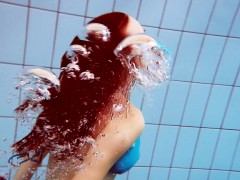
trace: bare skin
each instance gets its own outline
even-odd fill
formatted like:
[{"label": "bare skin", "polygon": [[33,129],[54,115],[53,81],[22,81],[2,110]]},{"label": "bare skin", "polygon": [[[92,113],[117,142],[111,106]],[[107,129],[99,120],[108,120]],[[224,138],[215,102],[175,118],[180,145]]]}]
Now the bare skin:
[{"label": "bare skin", "polygon": [[[114,113],[114,118],[110,119],[108,124],[98,137],[95,142],[95,146],[89,146],[86,153],[86,148],[84,149],[79,148],[78,154],[89,154],[81,161],[76,158],[72,157],[62,161],[57,160],[54,156],[50,155],[48,166],[48,172],[47,179],[70,180],[70,179],[75,180],[95,180],[114,179],[114,175],[108,173],[110,169],[114,164],[132,145],[140,135],[144,127],[144,120],[141,112],[136,108],[132,105],[129,104],[128,111],[124,110],[115,114]],[[14,180],[23,180],[30,179],[34,172],[40,164],[30,161],[22,164],[15,175]],[[126,37],[134,34],[143,33],[144,31],[141,25],[133,18],[129,16],[129,23],[124,34]],[[74,168],[65,168],[67,167],[71,167],[77,165],[78,167],[83,164],[80,169]],[[39,162],[46,154],[42,157],[39,157]],[[103,137],[100,135],[106,135]],[[125,102],[127,101],[125,98]]]},{"label": "bare skin", "polygon": [[[107,180],[114,179],[114,175],[108,172],[113,165],[131,146],[140,135],[144,127],[144,120],[141,112],[137,108],[130,104],[128,112],[124,111],[119,113],[114,114],[115,118],[110,120],[110,122],[98,137],[95,142],[95,146],[91,146],[88,152],[89,156],[86,157],[83,161],[79,161],[79,159],[71,157],[63,161],[57,160],[54,156],[50,155],[48,166],[48,172],[47,179],[68,180],[70,179],[75,180],[81,179],[85,180]],[[31,179],[32,176],[37,168],[41,164],[30,161],[26,161],[28,162],[22,164],[15,175],[14,180],[22,180]],[[77,169],[73,168],[73,163],[75,167],[76,166],[82,165],[83,168]],[[81,154],[86,153],[83,149],[79,149],[78,153]],[[38,157],[38,162],[41,162],[42,157]]]},{"label": "bare skin", "polygon": [[28,160],[28,158],[29,157],[24,157],[21,159],[25,160],[27,159],[28,161],[25,162],[21,164],[14,177],[14,180],[24,180],[31,179],[32,176],[35,172],[39,166],[40,166],[43,159],[47,154],[47,152],[46,152],[41,156],[37,156],[34,158],[36,161],[37,162],[30,161],[32,160]]},{"label": "bare skin", "polygon": [[[76,180],[80,179],[93,180],[102,180],[108,178],[112,176],[108,172],[113,165],[131,146],[140,135],[144,127],[144,122],[142,114],[138,109],[131,105],[130,110],[126,118],[126,112],[116,115],[118,116],[110,121],[105,129],[101,133],[96,140],[95,145],[90,148],[88,152],[88,156],[81,162],[76,158],[72,157],[68,159],[63,161],[59,161],[52,156],[50,156],[48,167],[49,171],[49,175],[47,179],[54,179],[65,180],[69,179]],[[73,168],[67,169],[76,162],[79,165],[84,165],[79,169],[75,169]],[[79,149],[78,154],[84,153]]]}]

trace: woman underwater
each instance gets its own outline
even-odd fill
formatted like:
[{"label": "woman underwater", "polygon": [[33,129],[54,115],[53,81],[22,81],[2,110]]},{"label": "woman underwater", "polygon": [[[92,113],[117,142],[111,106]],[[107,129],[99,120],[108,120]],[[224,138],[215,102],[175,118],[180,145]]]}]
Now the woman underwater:
[{"label": "woman underwater", "polygon": [[[118,12],[114,12],[97,17],[88,23],[85,37],[77,36],[74,38],[68,51],[63,55],[61,65],[61,73],[58,79],[49,73],[38,68],[27,71],[55,85],[46,89],[49,93],[48,96],[39,100],[27,98],[22,105],[15,110],[19,115],[27,110],[41,107],[42,109],[31,132],[25,137],[13,145],[13,150],[18,153],[22,154],[24,161],[20,166],[15,175],[14,179],[18,180],[23,179],[30,179],[46,154],[49,154],[49,161],[47,167],[47,179],[71,180],[92,180],[113,179],[115,174],[122,173],[128,170],[135,164],[139,157],[139,137],[144,127],[144,120],[141,111],[132,105],[129,101],[131,87],[132,87],[136,80],[145,85],[154,85],[159,84],[167,78],[166,72],[167,62],[164,56],[165,51],[158,45],[154,39],[144,34],[142,26],[133,18],[123,13]],[[154,57],[145,52],[151,52],[155,56],[155,61],[144,61],[145,58]],[[43,91],[35,92],[40,98]],[[148,46],[141,46],[143,43]]]}]

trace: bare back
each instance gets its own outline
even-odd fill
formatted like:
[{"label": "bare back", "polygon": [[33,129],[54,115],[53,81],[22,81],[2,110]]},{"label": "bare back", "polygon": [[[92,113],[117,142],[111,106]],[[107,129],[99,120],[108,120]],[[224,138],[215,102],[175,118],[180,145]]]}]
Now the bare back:
[{"label": "bare back", "polygon": [[[109,170],[114,164],[132,145],[141,133],[144,127],[144,120],[142,114],[138,109],[131,105],[128,113],[121,113],[117,114],[115,118],[109,121],[108,125],[104,129],[97,138],[93,146],[92,144],[86,153],[86,150],[79,148],[78,153],[81,154],[89,154],[81,161],[76,158],[71,157],[63,161],[57,161],[54,157],[50,155],[48,167],[48,179],[68,180],[73,178],[73,180],[83,179],[90,180],[102,180],[107,174]],[[68,168],[72,166],[76,166],[79,168]]]}]

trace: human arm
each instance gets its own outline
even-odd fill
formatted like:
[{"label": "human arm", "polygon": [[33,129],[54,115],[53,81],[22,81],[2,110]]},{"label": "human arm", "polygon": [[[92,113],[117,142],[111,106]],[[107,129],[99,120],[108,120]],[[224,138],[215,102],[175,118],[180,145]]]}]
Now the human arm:
[{"label": "human arm", "polygon": [[41,163],[43,159],[44,159],[47,154],[47,152],[45,152],[41,155],[37,155],[33,157],[32,158],[32,159],[26,156],[25,156],[21,159],[23,160],[16,172],[13,179],[16,180],[30,180],[33,175]]}]

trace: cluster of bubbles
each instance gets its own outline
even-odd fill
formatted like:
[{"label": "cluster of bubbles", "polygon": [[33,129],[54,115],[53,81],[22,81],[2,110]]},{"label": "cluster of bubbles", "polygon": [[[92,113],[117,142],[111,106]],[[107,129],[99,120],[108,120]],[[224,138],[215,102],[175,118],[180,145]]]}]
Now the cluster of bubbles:
[{"label": "cluster of bubbles", "polygon": [[[126,37],[115,49],[114,52],[117,57],[126,64],[126,62],[131,73],[135,74],[137,82],[141,85],[143,89],[153,89],[158,86],[162,84],[164,81],[169,79],[168,72],[171,53],[164,45],[155,39],[145,34],[137,34]],[[97,23],[92,23],[87,25],[85,29],[83,29],[79,35],[80,39],[93,42],[108,42],[111,38],[111,34],[109,30],[105,25]],[[69,77],[75,77],[73,71],[79,71],[79,67],[75,66],[78,61],[77,54],[87,57],[91,53],[86,48],[80,45],[71,45],[67,53],[68,58],[72,61],[65,69],[65,71],[69,71]],[[94,74],[88,72],[83,72],[80,76],[83,80],[94,79]],[[127,55],[122,53],[123,50],[130,47],[132,49]],[[137,63],[133,60],[138,58],[140,62]],[[141,67],[137,66],[141,63]]]},{"label": "cluster of bubbles", "polygon": [[90,53],[86,48],[80,45],[71,45],[68,49],[66,54],[68,59],[70,59],[70,63],[65,67],[61,68],[61,70],[65,71],[66,74],[67,72],[67,77],[70,78],[78,78],[81,80],[90,80],[95,79],[95,77],[93,73],[92,73],[88,70],[84,71],[80,73],[79,77],[76,76],[76,72],[80,72],[80,68],[78,64],[77,64],[79,61],[78,57],[79,53],[81,56],[87,57]]},{"label": "cluster of bubbles", "polygon": [[[126,64],[130,71],[130,72],[134,74],[138,83],[148,89],[152,89],[155,87],[160,85],[165,80],[169,79],[168,74],[169,60],[171,52],[161,44],[152,38],[147,39],[145,34],[142,42],[140,35],[135,35],[126,38],[117,46],[114,52],[117,57]],[[60,92],[60,80],[51,72],[42,68],[33,68],[19,75],[20,80],[16,87],[17,89],[21,89],[25,97],[25,100],[29,102],[22,110],[17,112],[17,119],[24,120],[28,119],[28,117],[36,116],[42,109],[39,103],[44,100],[50,100],[52,97],[52,93],[48,90],[53,88],[56,92]],[[66,67],[61,68],[67,75],[68,78],[78,78],[85,81],[87,80],[98,79],[93,73],[88,70],[81,72],[81,68],[78,64],[79,60],[79,54],[84,57],[88,57],[91,52],[83,46],[79,45],[71,45],[68,49],[66,55],[70,62]],[[93,23],[95,24],[89,24],[86,29],[82,34],[84,34],[84,39],[91,41],[99,41],[106,42],[110,40],[110,31],[103,25]],[[96,147],[96,142],[90,135],[78,141],[77,145],[81,148],[85,147],[87,144],[94,148]],[[66,144],[56,144],[55,149],[52,153],[55,154],[61,153],[65,149],[71,149],[70,143],[66,141]],[[116,113],[122,111],[124,108],[123,104],[113,104],[113,109]],[[74,163],[74,161],[69,169],[73,168],[83,168],[84,164]],[[48,132],[57,127],[44,125],[44,131]],[[122,55],[123,50],[128,47],[132,50],[126,55]],[[102,157],[103,153],[95,151],[93,155],[96,157]],[[68,129],[62,132],[64,137],[72,130]],[[49,142],[55,138],[54,134],[48,138]],[[64,162],[58,164],[63,167],[66,170]],[[124,139],[128,140],[128,136],[126,134]],[[56,166],[56,170],[60,167]],[[82,123],[86,123],[84,120]],[[0,152],[0,155],[4,152]]]},{"label": "cluster of bubbles", "polygon": [[111,34],[109,30],[105,25],[98,23],[91,23],[87,25],[86,28],[83,29],[78,36],[80,37],[78,38],[85,40],[95,42],[108,42],[110,40],[111,36]]},{"label": "cluster of bubbles", "polygon": [[19,81],[17,85],[16,84],[16,89],[21,89],[22,94],[24,98],[25,103],[23,107],[17,111],[17,119],[24,120],[25,120],[29,117],[33,117],[37,114],[42,110],[40,104],[41,101],[51,99],[51,93],[49,90],[50,88],[54,88],[56,92],[60,90],[60,83],[57,77],[52,73],[48,71],[41,68],[34,68],[32,69],[26,70],[23,72],[19,74]]},{"label": "cluster of bubbles", "polygon": [[[100,77],[95,77],[93,73],[92,73],[88,70],[85,71],[80,73],[79,77],[76,76],[76,72],[80,72],[80,68],[78,65],[79,59],[79,55],[83,57],[88,57],[91,52],[91,50],[87,49],[83,46],[78,44],[72,44],[67,50],[66,56],[70,61],[70,63],[65,67],[64,67],[60,69],[67,73],[67,77],[70,78],[80,78],[80,80],[89,80],[96,79],[96,80]],[[105,26],[101,24],[97,23],[91,23],[86,26],[86,28],[83,28],[79,34],[78,37],[82,40],[94,42],[106,42],[110,40],[110,33],[109,29]]]},{"label": "cluster of bubbles", "polygon": [[[123,63],[127,64],[128,67],[131,73],[134,73],[137,81],[143,88],[148,89],[153,89],[161,84],[165,81],[169,79],[168,72],[169,67],[169,63],[171,52],[164,46],[159,42],[149,36],[142,34],[138,34],[136,35],[130,36],[124,39],[117,47],[114,52],[120,59]],[[128,50],[126,55],[126,49]]]}]

